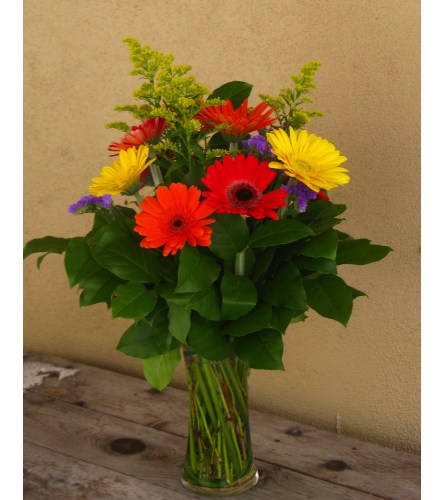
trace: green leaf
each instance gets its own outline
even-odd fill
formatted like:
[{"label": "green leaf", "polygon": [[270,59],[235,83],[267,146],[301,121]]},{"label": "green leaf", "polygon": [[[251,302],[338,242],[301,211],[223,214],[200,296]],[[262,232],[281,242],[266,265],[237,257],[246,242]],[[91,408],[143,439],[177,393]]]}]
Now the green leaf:
[{"label": "green leaf", "polygon": [[158,254],[153,250],[141,248],[138,244],[136,240],[132,240],[128,235],[117,228],[112,226],[104,226],[87,239],[92,254],[98,264],[123,279],[141,283],[157,283],[159,279]]},{"label": "green leaf", "polygon": [[275,254],[276,248],[274,247],[268,247],[264,249],[265,250],[257,254],[256,259],[251,278],[255,282],[260,281],[266,274],[271,264]]},{"label": "green leaf", "polygon": [[312,230],[306,225],[292,219],[283,219],[285,220],[272,221],[268,221],[256,228],[253,233],[250,240],[250,246],[254,248],[263,247],[274,246],[293,242],[303,238],[314,234]]},{"label": "green leaf", "polygon": [[178,342],[173,338],[168,330],[168,322],[166,316],[164,321],[156,322],[144,318],[131,326],[123,334],[117,346],[118,350],[132,357],[145,359],[164,354],[178,347]]},{"label": "green leaf", "polygon": [[150,313],[155,307],[157,300],[157,295],[155,292],[147,290],[142,283],[128,282],[117,287],[114,291],[111,300],[112,317],[114,318],[119,317],[133,319],[139,319],[144,317]]},{"label": "green leaf", "polygon": [[320,315],[338,321],[346,327],[352,312],[353,300],[351,289],[339,276],[323,274],[314,279],[310,279],[304,280],[304,285],[306,292],[308,305]]},{"label": "green leaf", "polygon": [[351,289],[352,297],[354,299],[361,296],[366,296],[367,298],[367,294],[359,290],[352,287],[348,287]]},{"label": "green leaf", "polygon": [[188,339],[188,341],[192,348],[204,357],[211,360],[222,360],[229,356],[234,351],[234,345],[227,336],[222,335],[219,322],[207,321],[194,314],[192,318]]},{"label": "green leaf", "polygon": [[65,268],[69,281],[70,288],[72,287],[92,274],[101,269],[101,268],[91,254],[91,253],[85,237],[78,237],[72,238],[67,247],[64,260]]},{"label": "green leaf", "polygon": [[[285,307],[274,307],[272,312],[271,321],[271,327],[276,330],[283,334],[284,334],[287,328],[296,314],[296,310],[291,308]],[[303,314],[303,311],[298,311],[298,313]]]},{"label": "green leaf", "polygon": [[338,240],[336,232],[334,229],[330,228],[311,239],[307,242],[299,249],[299,253],[304,256],[317,258],[322,257],[333,260],[335,260],[337,251]]},{"label": "green leaf", "polygon": [[173,337],[175,338],[183,344],[185,343],[190,327],[190,310],[188,310],[183,307],[172,302],[168,302],[169,310],[168,314],[169,324],[169,330]]},{"label": "green leaf", "polygon": [[210,99],[219,98],[224,99],[230,99],[235,109],[239,107],[243,102],[250,94],[253,87],[251,84],[241,81],[232,81],[222,85],[213,91],[213,93],[207,98]]},{"label": "green leaf", "polygon": [[298,216],[298,220],[309,225],[316,235],[335,225],[339,224],[343,220],[341,219],[335,218],[346,210],[346,205],[334,204],[328,200],[317,200],[309,203],[306,212]]},{"label": "green leaf", "polygon": [[83,290],[81,304],[83,306],[88,306],[102,302],[110,302],[112,294],[118,285],[119,285],[124,281],[105,269],[98,269],[97,271],[80,281],[78,286]]},{"label": "green leaf", "polygon": [[56,253],[60,254],[65,251],[71,239],[53,237],[51,236],[47,236],[41,238],[33,239],[26,243],[23,252],[23,259],[34,253],[45,253],[45,255],[40,257],[38,264],[39,267],[44,257],[50,253]]},{"label": "green leaf", "polygon": [[307,307],[305,290],[297,267],[293,262],[289,261],[282,264],[272,278],[265,282],[261,296],[264,300],[272,305],[279,307],[287,307],[293,310],[298,310],[305,311]]},{"label": "green leaf", "polygon": [[259,332],[250,334],[237,339],[235,351],[238,357],[247,363],[251,368],[275,370],[285,370],[282,362],[283,346],[282,335],[278,332],[272,329],[266,329]]},{"label": "green leaf", "polygon": [[314,258],[302,256],[298,256],[293,259],[293,261],[297,266],[301,270],[313,271],[321,273],[333,274],[337,274],[337,267],[335,261],[322,257],[318,258]]},{"label": "green leaf", "polygon": [[340,240],[338,244],[337,257],[337,265],[345,264],[364,265],[381,260],[392,250],[390,247],[371,244],[370,240],[364,239],[346,239],[344,240]]},{"label": "green leaf", "polygon": [[214,217],[217,221],[211,225],[213,230],[212,237],[212,242],[209,248],[216,256],[222,259],[230,259],[245,248],[249,239],[249,233],[246,221],[242,216],[233,214],[215,214]]},{"label": "green leaf", "polygon": [[223,334],[231,336],[242,336],[251,333],[257,332],[271,326],[272,308],[268,303],[259,303],[250,313],[236,320],[228,322],[222,331]]},{"label": "green leaf", "polygon": [[179,259],[180,261],[178,273],[178,284],[175,291],[179,293],[195,292],[203,290],[209,287],[218,277],[220,272],[220,268],[217,262],[210,256],[203,253],[196,248],[187,244],[182,250]]},{"label": "green leaf", "polygon": [[227,142],[224,138],[222,134],[219,132],[215,133],[217,134],[212,135],[212,136],[209,141],[208,146],[211,149],[227,149]]},{"label": "green leaf", "polygon": [[187,307],[196,311],[203,317],[210,320],[218,321],[221,317],[221,300],[217,288],[213,285],[208,288],[209,289],[194,293],[187,306]]},{"label": "green leaf", "polygon": [[253,309],[257,302],[257,291],[253,282],[245,276],[238,276],[226,271],[221,281],[221,288],[222,302],[221,315],[222,319],[235,320],[248,313]]},{"label": "green leaf", "polygon": [[170,382],[177,366],[181,360],[180,349],[175,349],[164,354],[145,359],[143,361],[143,369],[144,375],[149,384],[157,390],[162,391]]}]

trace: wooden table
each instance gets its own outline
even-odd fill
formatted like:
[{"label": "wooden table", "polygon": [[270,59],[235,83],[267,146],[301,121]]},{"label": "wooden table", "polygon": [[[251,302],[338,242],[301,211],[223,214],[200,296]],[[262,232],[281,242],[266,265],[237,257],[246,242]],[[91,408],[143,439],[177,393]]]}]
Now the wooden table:
[{"label": "wooden table", "polygon": [[[144,380],[62,359],[27,353],[24,362],[25,374],[35,375],[34,380],[24,379],[28,386],[34,383],[24,394],[24,499],[29,500],[85,499],[170,500],[190,498],[207,498],[185,490],[180,481],[186,446],[188,415],[187,392],[170,387],[161,393],[149,387]],[[275,417],[259,411],[250,410],[250,424],[256,464],[260,472],[259,482],[253,489],[236,497],[241,500],[302,499],[320,499],[333,500],[382,498],[407,500],[420,498],[420,457],[321,430],[289,420]]]}]

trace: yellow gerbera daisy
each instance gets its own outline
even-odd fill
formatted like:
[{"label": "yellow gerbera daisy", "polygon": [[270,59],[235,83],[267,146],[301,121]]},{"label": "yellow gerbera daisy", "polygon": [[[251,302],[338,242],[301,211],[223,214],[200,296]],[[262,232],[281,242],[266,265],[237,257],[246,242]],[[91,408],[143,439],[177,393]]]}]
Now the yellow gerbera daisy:
[{"label": "yellow gerbera daisy", "polygon": [[303,183],[312,190],[317,192],[321,189],[328,190],[348,183],[350,179],[347,174],[348,170],[339,166],[348,159],[341,155],[334,145],[325,139],[314,134],[310,134],[305,130],[295,131],[290,126],[289,135],[281,128],[267,134],[267,138],[272,147],[272,151],[282,163],[276,162],[270,162],[269,167],[276,169],[282,169],[287,175],[295,178]]},{"label": "yellow gerbera daisy", "polygon": [[126,150],[121,150],[119,154],[119,160],[115,161],[112,165],[103,167],[100,176],[92,179],[92,183],[89,187],[89,192],[95,196],[101,196],[105,194],[115,195],[128,193],[139,189],[139,180],[142,173],[155,159],[148,160],[149,148],[146,146],[141,146],[137,148],[133,147]]}]

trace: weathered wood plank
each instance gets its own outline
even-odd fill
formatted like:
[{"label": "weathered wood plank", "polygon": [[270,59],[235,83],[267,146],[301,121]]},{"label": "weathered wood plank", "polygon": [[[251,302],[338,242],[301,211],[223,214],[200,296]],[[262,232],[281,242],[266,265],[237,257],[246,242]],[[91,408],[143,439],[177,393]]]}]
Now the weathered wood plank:
[{"label": "weathered wood plank", "polygon": [[[186,444],[185,438],[89,409],[77,406],[33,392],[27,392],[25,396],[24,438],[27,443],[46,448],[73,458],[76,465],[80,461],[136,478],[164,489],[179,493],[185,497],[203,498],[185,490],[180,481]],[[259,484],[251,490],[239,496],[244,500],[268,500],[278,498],[294,499],[361,500],[372,498],[380,498],[301,474],[285,468],[257,460],[257,465],[261,471]],[[117,446],[121,439],[125,439],[125,446]],[[61,478],[67,478],[61,470]],[[147,498],[158,498],[147,494]],[[125,498],[134,498],[128,494]]]},{"label": "weathered wood plank", "polygon": [[[413,500],[420,498],[420,457],[325,431],[284,419],[271,416],[251,409],[250,414],[252,438],[255,456],[259,459],[337,484],[383,497],[396,499]],[[42,394],[159,429],[165,432],[182,436],[187,436],[188,409],[187,392],[170,387],[161,393],[151,389],[144,380],[57,358],[51,358],[32,354],[28,359],[34,361],[39,358],[45,362],[50,361],[59,366],[79,370],[74,376],[59,380],[55,377],[46,379],[41,385],[31,389]]]},{"label": "weathered wood plank", "polygon": [[136,478],[118,472],[67,456],[61,453],[29,443],[24,443],[24,500],[35,500],[62,499],[69,500],[97,500],[120,499],[143,500],[180,500],[186,498],[202,498],[198,495],[186,494],[172,491]]}]

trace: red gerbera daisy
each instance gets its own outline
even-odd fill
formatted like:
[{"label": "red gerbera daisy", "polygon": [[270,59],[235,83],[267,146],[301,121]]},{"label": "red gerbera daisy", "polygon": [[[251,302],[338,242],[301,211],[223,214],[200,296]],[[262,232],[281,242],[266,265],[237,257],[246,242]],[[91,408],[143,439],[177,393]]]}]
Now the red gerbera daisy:
[{"label": "red gerbera daisy", "polygon": [[126,150],[134,146],[138,146],[147,142],[152,141],[162,134],[166,127],[167,123],[164,118],[158,117],[152,118],[144,121],[138,126],[133,126],[131,132],[127,134],[118,142],[113,142],[107,149],[116,153],[109,156],[117,156],[120,150]]},{"label": "red gerbera daisy", "polygon": [[212,229],[207,226],[213,223],[215,219],[204,219],[214,211],[206,200],[199,201],[201,191],[194,186],[188,187],[180,183],[173,183],[169,187],[161,186],[157,188],[156,197],[146,197],[139,207],[143,210],[135,216],[136,222],[135,231],[145,237],[140,244],[143,248],[158,248],[164,245],[163,252],[164,256],[177,254],[175,253],[184,247],[186,242],[193,246],[210,246]]},{"label": "red gerbera daisy", "polygon": [[227,124],[227,127],[220,132],[234,138],[240,138],[250,133],[264,128],[275,122],[277,118],[269,116],[275,111],[265,103],[261,103],[251,110],[248,110],[248,99],[245,99],[242,105],[235,110],[234,109],[231,101],[229,100],[223,105],[206,107],[194,117],[202,123],[202,130],[214,129],[216,125]]},{"label": "red gerbera daisy", "polygon": [[289,195],[282,188],[263,194],[276,177],[277,173],[269,167],[267,161],[260,162],[256,156],[245,156],[240,154],[233,158],[228,155],[224,157],[222,162],[217,161],[209,167],[205,176],[201,181],[211,190],[201,193],[209,201],[209,206],[214,208],[217,213],[233,213],[251,216],[257,219],[262,219],[266,217],[277,220],[278,216],[276,211],[279,207],[287,205],[284,200]]}]

